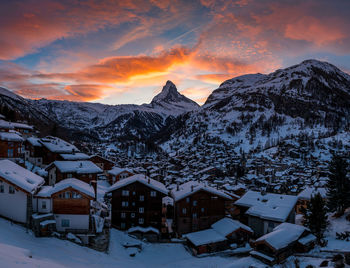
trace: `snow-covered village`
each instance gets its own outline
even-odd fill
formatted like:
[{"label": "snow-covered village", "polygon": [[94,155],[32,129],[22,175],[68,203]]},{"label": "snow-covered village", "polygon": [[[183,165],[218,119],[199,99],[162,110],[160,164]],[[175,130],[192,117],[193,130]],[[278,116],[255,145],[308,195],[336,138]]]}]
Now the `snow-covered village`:
[{"label": "snow-covered village", "polygon": [[0,1],[0,267],[46,267],[183,268],[283,268],[350,267],[350,20],[348,15],[350,1],[303,1],[180,1],[39,1]]}]

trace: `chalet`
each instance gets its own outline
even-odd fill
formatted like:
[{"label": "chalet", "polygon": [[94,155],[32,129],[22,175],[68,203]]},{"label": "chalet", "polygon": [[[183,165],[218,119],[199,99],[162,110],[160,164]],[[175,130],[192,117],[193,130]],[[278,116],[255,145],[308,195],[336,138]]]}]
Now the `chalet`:
[{"label": "chalet", "polygon": [[55,225],[56,230],[60,232],[85,233],[90,232],[92,227],[90,223],[91,221],[90,216],[91,202],[95,197],[95,192],[93,187],[83,181],[73,178],[65,179],[52,186],[44,186],[35,196],[33,204],[34,209],[39,215],[50,213],[54,215]]},{"label": "chalet", "polygon": [[310,201],[311,197],[319,193],[323,199],[326,199],[327,197],[327,192],[326,188],[322,188],[306,187],[305,189],[298,194],[298,201],[296,207],[296,213],[300,214],[304,214],[302,212],[303,208],[306,209],[308,204]]},{"label": "chalet", "polygon": [[134,175],[133,171],[130,170],[130,169],[115,167],[113,168],[107,172],[108,174],[108,180],[111,185],[121,180]]},{"label": "chalet", "polygon": [[310,230],[302,226],[289,223],[282,223],[273,229],[273,231],[259,238],[254,242],[252,244],[254,250],[250,252],[251,255],[270,265],[283,262],[287,258],[296,252],[301,253],[307,252],[315,246],[316,237],[310,233]]},{"label": "chalet", "polygon": [[24,144],[25,148],[25,160],[31,163],[36,166],[41,167],[42,167],[43,159],[43,153],[42,144],[40,143],[40,139],[35,137],[30,137],[28,138],[27,138]]},{"label": "chalet", "polygon": [[50,136],[46,136],[48,137],[42,138],[38,141],[42,144],[43,156],[43,165],[47,165],[57,160],[62,160],[61,156],[59,155],[64,154],[73,154],[79,152],[79,150],[73,145],[59,138]]},{"label": "chalet", "polygon": [[211,225],[211,228],[200,231],[195,232],[186,234],[183,236],[186,238],[188,247],[189,247],[194,255],[200,255],[198,254],[209,253],[229,249],[231,244],[242,246],[249,240],[253,233],[252,229],[245,225],[237,221],[230,218],[224,218]]},{"label": "chalet", "polygon": [[189,182],[179,185],[171,191],[171,197],[173,197],[175,204],[175,225],[177,234],[180,235],[209,228],[211,224],[225,217],[226,214],[225,209],[226,202],[232,200],[230,196],[219,190],[201,183],[194,181],[189,181]]},{"label": "chalet", "polygon": [[162,199],[168,195],[168,191],[163,184],[140,174],[137,174],[117,182],[110,187],[108,191],[112,194],[112,198],[111,202],[112,206],[112,226],[119,229],[126,230],[130,228],[139,226],[142,227],[153,227],[165,234],[166,230],[162,225]]},{"label": "chalet", "polygon": [[14,128],[12,123],[2,120],[0,120],[0,159],[3,158],[21,158],[22,156],[22,144],[24,140],[21,136],[20,133],[14,131]]},{"label": "chalet", "polygon": [[258,237],[270,232],[278,225],[284,222],[295,223],[295,206],[297,202],[297,197],[295,196],[267,193],[262,193],[254,191],[249,191],[239,199],[235,203],[239,211],[239,219],[253,229],[255,235]]},{"label": "chalet", "polygon": [[102,170],[98,167],[91,161],[55,161],[48,166],[44,169],[48,172],[48,180],[47,185],[54,185],[59,182],[65,179],[70,178],[74,178],[78,179],[87,183],[91,183],[93,181],[97,182],[97,174],[102,173]]},{"label": "chalet", "polygon": [[9,160],[0,160],[0,215],[16,222],[29,224],[32,213],[32,197],[44,182],[43,178],[16,164]]},{"label": "chalet", "polygon": [[24,123],[20,123],[14,122],[12,123],[11,123],[14,127],[15,131],[20,132],[22,136],[26,138],[32,136],[34,133],[34,127],[30,125]]},{"label": "chalet", "polygon": [[92,161],[93,163],[103,170],[103,173],[106,177],[109,171],[114,167],[115,163],[112,161],[102,157],[98,155],[92,155],[94,156],[90,156],[88,160]]}]

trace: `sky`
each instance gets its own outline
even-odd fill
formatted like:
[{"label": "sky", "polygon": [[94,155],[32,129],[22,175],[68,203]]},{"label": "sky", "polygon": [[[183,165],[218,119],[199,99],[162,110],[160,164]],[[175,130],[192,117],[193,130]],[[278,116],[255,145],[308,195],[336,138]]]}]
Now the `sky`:
[{"label": "sky", "polygon": [[201,104],[205,102],[207,96],[225,80],[248,73],[268,73],[312,58],[330,62],[350,74],[350,1],[346,0],[239,0],[235,1],[195,0],[152,0],[148,1],[118,0],[0,0],[0,85],[26,98],[97,102],[108,104],[149,103],[167,81],[173,81],[181,93]]}]

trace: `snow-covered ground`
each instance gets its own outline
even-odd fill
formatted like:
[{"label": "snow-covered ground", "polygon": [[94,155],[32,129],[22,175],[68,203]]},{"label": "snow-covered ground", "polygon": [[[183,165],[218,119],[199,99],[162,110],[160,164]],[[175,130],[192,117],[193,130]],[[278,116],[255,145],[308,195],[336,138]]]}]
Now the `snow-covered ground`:
[{"label": "snow-covered ground", "polygon": [[[251,267],[260,268],[267,267],[266,265],[251,257],[222,257],[218,256],[198,258],[192,256],[181,244],[152,243],[144,243],[130,237],[124,233],[113,229],[111,231],[111,240],[109,254],[98,252],[88,248],[77,245],[71,242],[62,240],[55,238],[38,238],[21,226],[13,224],[6,220],[0,218],[0,267],[22,267],[51,268],[74,267],[78,268],[95,267],[110,267],[117,268],[121,267],[136,268],[155,268],[159,267],[176,268],[186,267],[197,268],[247,268]],[[301,268],[305,268],[309,264],[315,265],[316,268],[324,259],[320,258],[300,257],[299,260]],[[329,233],[331,237],[336,230],[336,226],[343,226],[338,231],[348,230],[348,223],[341,217],[333,226]],[[343,246],[350,249],[350,242],[336,240],[330,237],[326,237],[331,242],[327,248],[331,248],[332,245]],[[125,249],[122,245],[126,243],[137,244],[142,243],[143,250],[139,252],[133,248]],[[276,268],[284,267],[289,268],[295,267],[294,263],[295,257],[290,257],[287,262],[280,266],[279,265],[273,266]],[[134,257],[129,256],[130,252],[137,252]]]}]

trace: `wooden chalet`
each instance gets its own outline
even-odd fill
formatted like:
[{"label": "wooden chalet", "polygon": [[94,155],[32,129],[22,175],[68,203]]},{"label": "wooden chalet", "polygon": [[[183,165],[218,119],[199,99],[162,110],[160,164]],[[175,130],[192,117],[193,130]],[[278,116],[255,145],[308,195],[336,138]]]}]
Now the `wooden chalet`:
[{"label": "wooden chalet", "polygon": [[107,172],[108,176],[108,181],[111,185],[121,180],[129,177],[134,175],[133,171],[130,170],[125,168],[113,167],[115,168],[113,168]]},{"label": "wooden chalet", "polygon": [[92,155],[94,156],[90,156],[88,160],[90,160],[91,161],[101,169],[103,170],[103,173],[106,177],[109,171],[114,167],[115,163],[112,161],[102,157],[103,156],[96,155]]},{"label": "wooden chalet", "polygon": [[306,187],[305,189],[298,194],[298,201],[296,207],[296,213],[301,214],[303,214],[303,209],[306,209],[310,201],[311,197],[319,193],[325,201],[327,197],[327,192],[326,188],[322,188]]},{"label": "wooden chalet", "polygon": [[0,120],[0,159],[3,158],[21,158],[23,157],[22,150],[22,144],[24,140],[20,134],[20,133],[14,131],[14,128],[12,123],[2,120]]},{"label": "wooden chalet", "polygon": [[163,184],[140,174],[137,174],[119,181],[112,185],[108,191],[111,195],[112,215],[112,227],[123,230],[127,230],[133,227],[153,227],[161,231],[161,234],[167,232],[162,224],[162,199],[168,195],[168,191]]},{"label": "wooden chalet", "polygon": [[254,250],[249,253],[254,257],[270,265],[283,262],[287,258],[295,253],[303,253],[307,252],[313,248],[315,244],[316,237],[309,232],[311,231],[302,226],[289,223],[283,223],[275,227],[273,231],[259,238],[254,242],[252,244]]},{"label": "wooden chalet", "polygon": [[25,151],[25,160],[31,163],[36,166],[41,167],[43,166],[43,147],[41,143],[40,144],[40,139],[35,137],[28,137],[24,143]]},{"label": "wooden chalet", "polygon": [[48,178],[47,185],[54,185],[59,182],[65,179],[70,178],[75,178],[85,182],[89,184],[97,181],[97,174],[102,173],[102,170],[98,167],[91,161],[55,161],[48,166],[44,169],[48,172]]},{"label": "wooden chalet", "polygon": [[225,208],[226,202],[232,200],[230,196],[214,188],[198,182],[191,181],[180,185],[171,191],[171,195],[174,199],[175,205],[174,214],[176,231],[178,235],[197,231],[209,228],[213,223],[225,217],[226,213]]},{"label": "wooden chalet", "polygon": [[211,225],[211,228],[191,233],[185,234],[184,237],[186,237],[187,245],[195,256],[206,253],[210,253],[224,250],[229,249],[231,244],[235,244],[237,246],[244,246],[249,240],[253,233],[252,229],[245,225],[237,221],[230,218],[224,218]]},{"label": "wooden chalet", "polygon": [[0,215],[13,221],[30,225],[30,220],[33,212],[32,201],[32,197],[44,183],[44,179],[41,177],[22,167],[9,160],[0,160]]},{"label": "wooden chalet", "polygon": [[[59,182],[53,186],[44,186],[35,196],[36,205],[34,205],[35,210],[39,215],[42,214],[46,215],[49,213],[54,215],[55,224],[55,228],[58,232],[84,233],[92,232],[91,217],[90,219],[91,202],[95,197],[95,191],[93,187],[83,181],[73,178],[66,179]],[[34,218],[41,219],[37,214]]]},{"label": "wooden chalet", "polygon": [[73,145],[59,138],[50,136],[46,136],[48,137],[42,138],[38,141],[42,144],[42,154],[43,152],[42,159],[43,165],[47,165],[57,160],[63,160],[61,156],[61,154],[74,154],[79,152],[79,150]]}]

